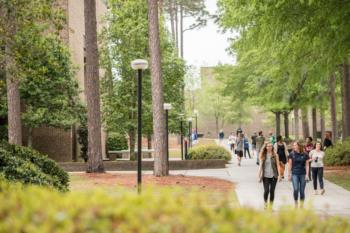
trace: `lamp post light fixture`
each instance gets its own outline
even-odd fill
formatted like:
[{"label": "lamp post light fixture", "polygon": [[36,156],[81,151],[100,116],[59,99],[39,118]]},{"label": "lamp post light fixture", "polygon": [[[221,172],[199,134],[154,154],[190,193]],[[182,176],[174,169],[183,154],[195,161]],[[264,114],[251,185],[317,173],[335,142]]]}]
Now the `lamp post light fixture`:
[{"label": "lamp post light fixture", "polygon": [[142,149],[142,71],[148,68],[148,63],[146,60],[140,59],[136,59],[131,62],[131,66],[133,70],[137,70],[138,75],[137,76],[138,80],[137,81],[138,85],[137,86],[138,108],[138,139],[137,143],[138,145],[138,149],[137,156],[138,154],[137,163],[137,185],[138,193],[142,192],[141,191],[142,179]]},{"label": "lamp post light fixture", "polygon": [[184,150],[183,145],[184,147],[183,143],[184,139],[183,138],[183,120],[184,114],[180,113],[182,114],[179,114],[180,124],[180,134],[181,150],[181,159],[184,160]]},{"label": "lamp post light fixture", "polygon": [[169,103],[164,103],[164,108],[166,116],[166,159],[168,168],[169,170],[169,129],[168,122],[169,114],[169,110],[173,109],[172,108],[172,105]]},{"label": "lamp post light fixture", "polygon": [[188,136],[189,140],[189,148],[193,147],[192,146],[192,117],[190,117],[189,119],[188,117],[189,127],[189,132]]}]

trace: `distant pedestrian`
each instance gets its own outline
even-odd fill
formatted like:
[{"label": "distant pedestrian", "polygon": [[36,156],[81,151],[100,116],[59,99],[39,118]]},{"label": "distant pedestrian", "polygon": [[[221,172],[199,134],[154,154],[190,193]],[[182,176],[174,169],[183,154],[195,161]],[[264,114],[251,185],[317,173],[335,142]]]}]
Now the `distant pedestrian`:
[{"label": "distant pedestrian", "polygon": [[234,150],[236,138],[234,134],[235,133],[231,133],[228,139],[228,141],[230,148],[231,151],[234,152]]},{"label": "distant pedestrian", "polygon": [[265,140],[265,136],[264,138],[263,133],[261,130],[258,134],[258,137],[256,139],[256,145],[257,155],[257,159],[256,164],[259,165],[259,157],[262,146],[263,147]]},{"label": "distant pedestrian", "polygon": [[304,153],[304,148],[302,144],[296,141],[293,145],[293,150],[289,155],[288,159],[289,171],[289,181],[292,181],[293,187],[293,194],[296,208],[297,206],[298,208],[298,203],[300,197],[300,207],[303,207],[303,205],[305,198],[305,192],[306,182],[309,179],[307,175],[309,171],[309,157],[308,155]]},{"label": "distant pedestrian", "polygon": [[252,148],[253,156],[256,155],[256,142],[257,134],[255,131],[252,137],[251,136],[252,144]]},{"label": "distant pedestrian", "polygon": [[279,160],[278,156],[275,152],[272,143],[268,142],[263,147],[259,156],[260,161],[259,165],[260,164],[259,168],[258,175],[259,182],[263,181],[264,191],[264,196],[265,208],[268,207],[268,197],[269,199],[271,207],[272,205],[274,200],[275,188],[277,183],[280,179],[280,174],[278,168]]},{"label": "distant pedestrian", "polygon": [[325,151],[328,147],[329,147],[333,146],[332,139],[331,141],[332,136],[331,135],[331,131],[330,133],[329,131],[325,133],[325,138],[323,143],[323,147]]},{"label": "distant pedestrian", "polygon": [[288,151],[287,146],[285,142],[283,142],[282,137],[283,136],[279,135],[276,140],[278,140],[277,141],[274,146],[274,151],[278,154],[279,162],[278,166],[279,168],[279,172],[281,176],[282,179],[284,179],[285,170],[285,166],[287,162],[287,158],[289,154]]},{"label": "distant pedestrian", "polygon": [[276,142],[276,137],[274,136],[272,131],[270,131],[269,134],[269,141],[273,146]]},{"label": "distant pedestrian", "polygon": [[[313,138],[309,136],[310,137],[308,137],[305,139],[306,143],[304,146],[304,151],[308,156],[310,152],[314,149]],[[312,180],[311,173],[311,169],[309,169],[309,173],[308,174],[309,180]],[[311,165],[311,160],[310,163]]]},{"label": "distant pedestrian", "polygon": [[246,155],[247,152],[249,157],[250,159],[251,157],[249,149],[249,142],[248,138],[244,135],[243,134],[244,146],[244,157],[247,158]]},{"label": "distant pedestrian", "polygon": [[224,133],[222,129],[221,129],[219,133],[219,139],[220,145],[224,139]]},{"label": "distant pedestrian", "polygon": [[238,166],[241,166],[241,160],[243,156],[244,144],[243,136],[242,133],[238,133],[238,135],[236,139],[236,143],[235,141],[236,147],[235,152],[237,156],[238,164]]},{"label": "distant pedestrian", "polygon": [[323,176],[324,168],[323,170],[324,165],[323,162],[324,154],[325,154],[322,150],[322,146],[320,142],[317,142],[315,146],[315,149],[310,152],[311,166],[313,182],[314,191],[316,195],[318,194],[317,191],[317,179],[319,182],[321,191],[321,195],[323,195],[325,192],[324,187]]}]

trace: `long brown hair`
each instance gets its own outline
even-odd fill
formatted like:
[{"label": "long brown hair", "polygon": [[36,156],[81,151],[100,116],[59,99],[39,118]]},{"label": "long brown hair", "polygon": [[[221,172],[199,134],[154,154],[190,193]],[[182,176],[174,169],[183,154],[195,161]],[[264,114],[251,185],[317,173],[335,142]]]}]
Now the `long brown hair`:
[{"label": "long brown hair", "polygon": [[265,143],[259,156],[260,160],[264,160],[266,159],[267,151],[267,145],[270,144],[272,147],[272,157],[275,157],[276,155],[275,150],[274,152],[274,148],[272,144],[273,143],[268,142],[268,143]]},{"label": "long brown hair", "polygon": [[304,146],[300,141],[296,141],[293,143],[296,143],[298,147],[299,151],[299,153],[304,153]]}]

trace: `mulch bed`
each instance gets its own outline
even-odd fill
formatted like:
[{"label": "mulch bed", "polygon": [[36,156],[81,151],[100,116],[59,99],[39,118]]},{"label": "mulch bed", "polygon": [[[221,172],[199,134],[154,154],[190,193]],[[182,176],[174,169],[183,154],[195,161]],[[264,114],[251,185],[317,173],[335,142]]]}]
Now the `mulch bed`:
[{"label": "mulch bed", "polygon": [[[205,191],[210,191],[229,192],[233,191],[234,184],[228,181],[213,178],[199,177],[195,177],[179,175],[174,175],[163,177],[156,177],[152,175],[143,175],[142,179],[145,186],[178,186],[188,188],[196,188]],[[97,174],[80,173],[78,174],[73,174],[72,189],[87,190],[99,187],[107,187],[119,185],[128,188],[132,188],[136,187],[136,174],[113,174],[109,173]]]},{"label": "mulch bed", "polygon": [[350,166],[326,166],[325,169],[325,173],[336,173],[340,172],[338,173],[346,172],[350,171]]}]

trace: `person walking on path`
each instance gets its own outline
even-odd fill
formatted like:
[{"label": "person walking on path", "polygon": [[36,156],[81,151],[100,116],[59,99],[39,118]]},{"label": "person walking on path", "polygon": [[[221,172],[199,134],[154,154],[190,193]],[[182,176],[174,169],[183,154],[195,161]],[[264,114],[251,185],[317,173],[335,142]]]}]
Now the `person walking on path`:
[{"label": "person walking on path", "polygon": [[279,135],[276,140],[278,141],[274,144],[274,151],[278,154],[279,162],[278,166],[280,175],[281,175],[281,178],[284,179],[285,170],[285,166],[287,162],[287,158],[289,154],[288,151],[287,146],[285,142],[283,142],[282,137],[283,136]]},{"label": "person walking on path", "polygon": [[219,133],[219,137],[220,145],[224,139],[224,133],[222,129],[221,129]]},{"label": "person walking on path", "polygon": [[236,137],[235,138],[234,133],[231,133],[228,139],[228,141],[230,148],[231,151],[234,152],[234,149]]},{"label": "person walking on path", "polygon": [[263,147],[265,140],[265,136],[264,138],[263,133],[261,130],[258,134],[258,137],[256,139],[256,145],[257,155],[257,159],[256,164],[259,165],[259,157],[262,146]]},{"label": "person walking on path", "polygon": [[[314,149],[313,138],[309,136],[309,137],[306,138],[306,143],[304,147],[304,151],[308,156],[310,152]],[[308,174],[309,180],[312,180],[311,173],[311,169],[310,169]],[[311,164],[311,160],[310,162],[309,166]]]},{"label": "person walking on path", "polygon": [[276,142],[276,137],[274,136],[272,131],[270,131],[269,134],[269,141],[273,146]]},{"label": "person walking on path", "polygon": [[[263,182],[264,191],[264,195],[263,196],[265,204],[266,209],[269,205],[271,208],[274,200],[275,192],[277,181],[280,181],[281,178],[278,167],[279,161],[278,155],[275,152],[272,143],[268,142],[263,147],[259,156],[260,161],[259,165],[260,163],[258,174],[258,178],[259,182]],[[268,197],[270,202],[268,205]]]},{"label": "person walking on path", "polygon": [[252,137],[251,138],[252,142],[252,146],[253,158],[256,153],[256,142],[257,134],[255,131]]},{"label": "person walking on path", "polygon": [[323,166],[324,168],[323,161],[324,155],[325,153],[321,150],[322,148],[322,146],[320,142],[317,142],[315,146],[315,149],[310,152],[311,167],[312,173],[313,184],[315,195],[317,195],[318,194],[317,189],[317,179],[318,179],[320,186],[321,191],[321,195],[323,195],[325,193],[323,180]]},{"label": "person walking on path", "polygon": [[243,134],[244,142],[244,157],[247,158],[246,155],[247,152],[249,157],[250,159],[251,157],[249,149],[249,142],[248,138],[244,135]]},{"label": "person walking on path", "polygon": [[333,144],[331,138],[331,132],[327,131],[329,132],[326,132],[324,142],[323,141],[324,150],[325,150],[329,147],[333,146]]},{"label": "person walking on path", "polygon": [[238,133],[235,144],[236,144],[236,147],[235,152],[237,156],[238,164],[238,166],[241,166],[241,160],[243,156],[244,142],[243,138],[243,134],[242,133]]},{"label": "person walking on path", "polygon": [[289,154],[288,159],[289,171],[289,175],[288,177],[289,181],[292,181],[293,189],[293,194],[295,203],[295,207],[298,207],[299,196],[300,198],[300,207],[303,207],[303,205],[305,198],[305,193],[306,181],[310,180],[309,179],[306,175],[309,171],[309,157],[308,155],[304,153],[304,148],[302,144],[298,142],[294,142],[293,147],[293,151]]}]

